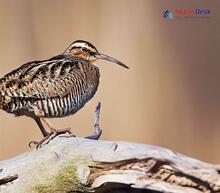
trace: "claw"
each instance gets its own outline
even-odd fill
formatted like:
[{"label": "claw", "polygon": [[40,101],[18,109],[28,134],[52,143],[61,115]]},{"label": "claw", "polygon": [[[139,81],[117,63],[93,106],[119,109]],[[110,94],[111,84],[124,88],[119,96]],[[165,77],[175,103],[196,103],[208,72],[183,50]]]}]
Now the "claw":
[{"label": "claw", "polygon": [[62,134],[68,133],[69,135],[74,136],[71,132],[70,129],[72,128],[65,128],[67,129],[55,130],[54,130],[51,132],[40,141],[39,142],[35,141],[33,141],[29,142],[29,147],[32,148],[32,144],[36,145],[36,150],[40,149],[42,147],[47,144],[56,137]]},{"label": "claw", "polygon": [[39,142],[37,141],[30,141],[28,144],[29,148],[32,148],[32,144],[33,145],[37,146]]}]

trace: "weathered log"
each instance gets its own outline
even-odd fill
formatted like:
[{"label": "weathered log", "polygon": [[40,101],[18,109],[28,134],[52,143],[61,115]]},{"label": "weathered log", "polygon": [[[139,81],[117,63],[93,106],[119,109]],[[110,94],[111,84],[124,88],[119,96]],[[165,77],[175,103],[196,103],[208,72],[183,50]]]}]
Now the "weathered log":
[{"label": "weathered log", "polygon": [[85,138],[64,137],[60,136],[55,138],[48,144],[41,144],[45,145],[39,149],[31,151],[10,160],[0,161],[0,193],[71,193],[75,192],[120,193],[130,192],[131,193],[151,193],[155,192],[186,193],[216,193],[220,192],[220,166],[206,163],[183,155],[164,148],[150,145],[115,141],[103,141],[93,140],[99,138],[101,134],[99,126],[100,102],[97,106],[95,113],[96,114],[93,134]]},{"label": "weathered log", "polygon": [[62,137],[58,137],[38,150],[34,150],[9,160],[0,162],[0,193],[59,193],[82,192],[147,192],[151,190],[162,192],[183,193],[220,192],[220,166],[203,162],[163,148],[155,146],[133,143],[113,141],[100,141],[74,137],[68,138]]}]

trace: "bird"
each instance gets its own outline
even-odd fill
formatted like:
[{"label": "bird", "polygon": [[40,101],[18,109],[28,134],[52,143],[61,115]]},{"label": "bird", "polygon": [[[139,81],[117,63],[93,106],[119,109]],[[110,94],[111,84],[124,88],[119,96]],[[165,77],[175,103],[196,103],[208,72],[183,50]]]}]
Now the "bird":
[{"label": "bird", "polygon": [[[57,129],[52,126],[46,118],[59,118],[75,114],[78,111],[94,96],[97,90],[99,83],[100,74],[98,66],[95,63],[96,60],[106,60],[128,69],[129,67],[113,57],[100,53],[93,44],[84,40],[77,40],[72,43],[60,54],[45,60],[39,60],[26,63],[8,73],[0,79],[0,109],[8,113],[14,114],[16,117],[25,116],[32,118],[37,124],[44,138],[36,145],[41,144],[52,135],[56,136],[62,133],[68,132],[71,133],[70,128]],[[51,131],[47,131],[44,124],[48,126]]]}]

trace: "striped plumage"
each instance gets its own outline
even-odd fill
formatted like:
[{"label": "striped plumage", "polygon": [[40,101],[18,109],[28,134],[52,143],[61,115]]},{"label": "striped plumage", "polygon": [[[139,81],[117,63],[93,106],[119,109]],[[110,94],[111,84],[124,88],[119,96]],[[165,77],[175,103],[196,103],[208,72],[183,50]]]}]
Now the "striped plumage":
[{"label": "striped plumage", "polygon": [[29,116],[52,117],[60,117],[72,114],[81,108],[95,93],[97,89],[99,81],[99,71],[97,67],[89,62],[68,56],[61,55],[45,61],[39,61],[26,64],[6,75],[0,80],[0,88],[2,100],[2,109],[10,113],[20,115],[24,114]]},{"label": "striped plumage", "polygon": [[48,118],[61,117],[73,114],[83,107],[87,101],[93,97],[99,85],[99,76],[100,76],[98,67],[93,64],[95,60],[100,59],[109,60],[125,67],[125,65],[118,61],[108,56],[99,53],[93,45],[86,41],[80,40],[74,42],[65,50],[63,54],[53,57],[47,60],[39,61],[35,61],[27,63],[5,75],[4,77],[0,79],[0,108],[9,113],[13,113],[17,116],[25,115],[34,118],[41,130],[44,136],[48,134],[43,127],[39,118]]}]

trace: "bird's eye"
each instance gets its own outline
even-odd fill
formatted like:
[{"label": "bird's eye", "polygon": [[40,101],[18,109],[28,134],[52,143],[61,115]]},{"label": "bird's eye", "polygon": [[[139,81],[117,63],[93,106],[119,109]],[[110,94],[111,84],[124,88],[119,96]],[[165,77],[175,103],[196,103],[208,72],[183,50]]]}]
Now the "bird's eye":
[{"label": "bird's eye", "polygon": [[87,51],[87,48],[83,47],[82,50],[83,51]]}]

